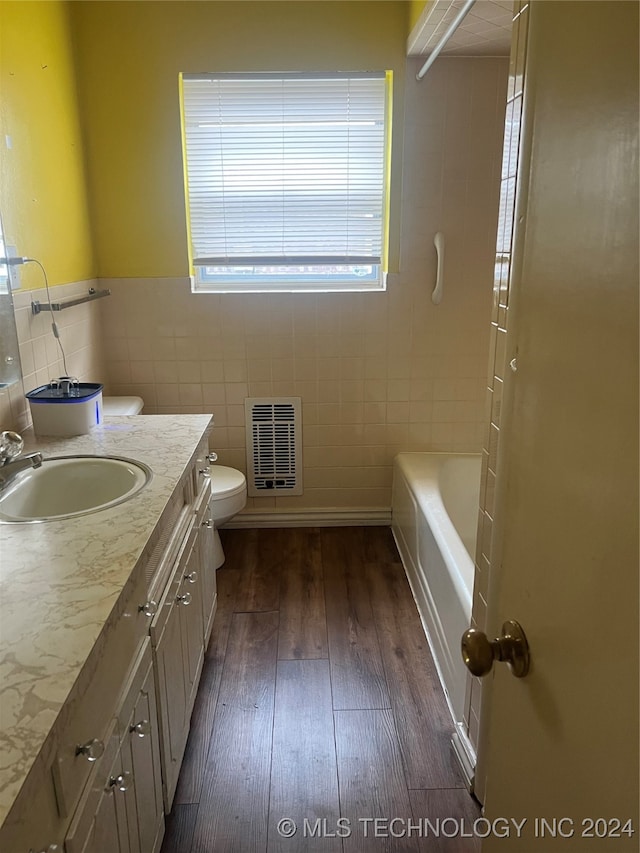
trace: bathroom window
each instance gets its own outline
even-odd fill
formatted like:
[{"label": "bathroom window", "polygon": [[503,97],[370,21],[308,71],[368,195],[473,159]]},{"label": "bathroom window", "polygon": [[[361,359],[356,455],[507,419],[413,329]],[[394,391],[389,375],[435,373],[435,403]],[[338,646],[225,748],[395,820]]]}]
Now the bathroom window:
[{"label": "bathroom window", "polygon": [[385,286],[388,219],[391,72],[341,74],[182,74],[181,83],[186,195],[194,291],[238,292],[354,290],[382,290]]}]

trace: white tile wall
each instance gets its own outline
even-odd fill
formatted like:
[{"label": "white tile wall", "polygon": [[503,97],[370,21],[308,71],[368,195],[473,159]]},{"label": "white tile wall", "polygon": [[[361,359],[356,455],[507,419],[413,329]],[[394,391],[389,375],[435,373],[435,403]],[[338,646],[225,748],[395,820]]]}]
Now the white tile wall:
[{"label": "white tile wall", "polygon": [[[229,295],[191,294],[187,280],[138,279],[102,281],[114,292],[103,308],[105,344],[113,393],[142,395],[147,413],[214,412],[216,424],[213,440],[221,462],[245,469],[244,400],[246,396],[302,396],[305,494],[300,497],[251,499],[249,508],[281,510],[296,508],[389,508],[392,458],[400,450],[479,451],[482,444],[487,363],[507,69],[506,59],[440,59],[422,82],[415,81],[419,59],[411,59],[407,73],[401,262],[400,269],[390,274],[386,293]],[[431,301],[436,262],[432,236],[441,229],[448,241],[444,299],[437,308]]]},{"label": "white tile wall", "polygon": [[[23,380],[6,389],[0,389],[0,422],[2,429],[24,430],[31,425],[30,409],[24,393],[65,373],[60,351],[51,329],[52,315],[56,321],[65,353],[68,372],[82,381],[105,382],[104,349],[102,341],[101,307],[109,297],[69,308],[59,312],[44,312],[34,315],[31,306],[33,300],[46,301],[46,293],[44,288],[32,291],[16,291],[13,295]],[[51,287],[51,301],[57,302],[87,294],[90,287],[96,287],[96,281],[82,281]]]}]

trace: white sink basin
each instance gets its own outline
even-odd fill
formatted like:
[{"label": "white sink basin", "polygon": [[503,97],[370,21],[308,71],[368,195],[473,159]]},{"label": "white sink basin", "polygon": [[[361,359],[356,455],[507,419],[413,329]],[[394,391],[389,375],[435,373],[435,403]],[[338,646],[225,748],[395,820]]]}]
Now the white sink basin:
[{"label": "white sink basin", "polygon": [[142,463],[121,457],[105,456],[71,456],[45,458],[40,468],[28,468],[17,475],[0,495],[0,520],[7,522],[26,522],[54,520],[92,513],[112,507],[129,499],[145,487],[152,477],[152,471]]}]

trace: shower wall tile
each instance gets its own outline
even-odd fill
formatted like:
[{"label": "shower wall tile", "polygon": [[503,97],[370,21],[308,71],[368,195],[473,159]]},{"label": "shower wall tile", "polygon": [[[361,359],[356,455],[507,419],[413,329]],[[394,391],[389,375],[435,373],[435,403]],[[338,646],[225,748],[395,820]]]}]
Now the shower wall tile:
[{"label": "shower wall tile", "polygon": [[[65,374],[61,351],[51,329],[52,318],[56,321],[66,358],[68,373],[81,381],[102,382],[108,392],[107,374],[103,356],[102,326],[100,315],[108,298],[82,304],[52,314],[48,311],[34,314],[31,307],[33,300],[42,302],[46,301],[46,290],[40,289],[31,291],[16,291],[13,295],[15,316],[21,362],[22,380],[8,388],[0,389],[0,425],[3,430],[12,429],[21,432],[32,425],[29,406],[24,394],[36,387]],[[95,279],[50,287],[51,301],[55,303],[86,295],[90,287],[98,287]],[[130,381],[129,361],[127,361],[126,380]]]},{"label": "shower wall tile", "polygon": [[[216,426],[211,440],[221,462],[245,470],[244,397],[301,395],[303,402],[303,434],[304,496],[250,499],[248,509],[277,512],[301,508],[390,508],[392,463],[396,452],[413,450],[481,452],[483,438],[502,144],[508,63],[505,59],[440,58],[423,81],[414,80],[420,58],[411,58],[406,77],[401,257],[399,269],[391,271],[385,293],[259,294],[192,294],[187,279],[124,279],[103,281],[114,293],[103,313],[104,339],[114,393],[141,395],[147,412],[205,411],[214,413]],[[442,230],[446,240],[445,292],[439,307],[432,304],[436,260],[433,237]]]}]

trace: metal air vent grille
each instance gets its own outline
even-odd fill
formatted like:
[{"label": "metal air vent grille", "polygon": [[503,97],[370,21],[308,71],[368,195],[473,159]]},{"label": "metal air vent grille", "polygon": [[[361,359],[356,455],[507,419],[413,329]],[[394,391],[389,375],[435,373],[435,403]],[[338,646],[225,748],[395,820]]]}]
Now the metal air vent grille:
[{"label": "metal air vent grille", "polygon": [[285,398],[246,398],[245,409],[247,432],[247,452],[248,494],[253,497],[279,493],[294,495],[302,494],[301,433],[301,397]]}]

